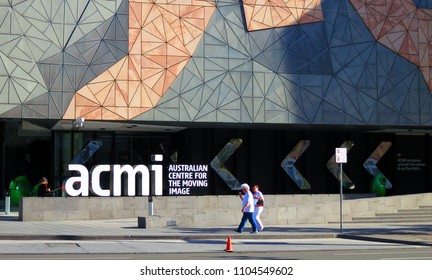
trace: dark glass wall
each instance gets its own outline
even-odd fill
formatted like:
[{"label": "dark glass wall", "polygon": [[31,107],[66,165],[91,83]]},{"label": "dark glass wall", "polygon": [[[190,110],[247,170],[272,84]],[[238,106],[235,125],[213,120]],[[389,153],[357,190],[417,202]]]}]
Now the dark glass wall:
[{"label": "dark glass wall", "polygon": [[51,185],[52,181],[52,151],[50,131],[41,133],[25,130],[22,125],[21,121],[14,120],[0,121],[1,127],[1,169],[2,171],[1,176],[2,186],[0,192],[0,198],[4,195],[5,190],[9,189],[11,182],[19,177],[21,182],[25,182],[25,185],[31,185],[25,188],[25,195],[31,195],[31,187],[35,185],[41,177],[46,177]]},{"label": "dark glass wall", "polygon": [[[96,140],[103,142],[102,146],[85,164],[88,169],[98,164],[151,164],[151,154],[164,154],[164,166],[171,164],[209,164],[228,142],[234,138],[242,138],[242,144],[225,163],[226,168],[233,174],[240,183],[259,184],[267,194],[324,194],[339,193],[340,183],[338,179],[327,167],[327,163],[344,141],[352,141],[355,145],[348,151],[348,162],[342,166],[344,172],[355,185],[355,189],[345,189],[344,193],[371,193],[370,187],[373,177],[362,165],[382,142],[391,142],[391,147],[378,161],[377,166],[392,184],[392,188],[387,190],[387,195],[427,192],[432,191],[430,185],[430,154],[431,137],[427,135],[399,135],[392,133],[375,133],[345,130],[263,129],[243,129],[191,128],[175,133],[135,133],[103,132],[56,132],[55,167],[56,180],[60,182],[68,177],[67,164],[89,141]],[[312,188],[305,190],[300,188],[281,166],[281,163],[300,140],[310,140],[310,145],[296,161],[294,165],[309,183]],[[208,188],[201,194],[217,195],[232,194],[237,192],[230,189],[213,169],[209,166],[208,177]],[[412,162],[413,168],[401,170],[404,165],[399,162],[401,158],[406,161]],[[101,179],[104,185],[109,185],[109,179],[107,175]],[[167,194],[167,185],[165,184],[163,193]]]},{"label": "dark glass wall", "polygon": [[[381,157],[377,163],[378,168],[392,184],[392,188],[385,191],[389,195],[425,192],[432,191],[432,187],[429,185],[430,179],[429,148],[432,138],[427,135],[418,136],[414,135],[399,135],[392,133],[376,133],[345,130],[313,130],[241,129],[188,129],[172,137],[173,141],[177,143],[180,161],[184,163],[209,163],[226,144],[231,138],[241,138],[244,142],[227,161],[225,165],[237,179],[240,183],[259,184],[267,193],[278,194],[314,194],[339,193],[340,185],[338,178],[333,175],[327,167],[327,163],[334,154],[336,148],[341,146],[344,141],[351,141],[355,144],[348,152],[348,163],[342,165],[343,172],[351,179],[355,186],[352,190],[345,189],[344,193],[371,193],[370,187],[373,177],[363,166],[365,162],[382,142],[390,142],[392,147]],[[310,190],[301,190],[281,167],[281,163],[300,140],[310,140],[310,145],[296,162],[295,166],[311,185]],[[209,174],[210,194],[228,194],[233,193],[216,173],[211,168]],[[398,170],[398,155],[405,151],[406,159],[416,162],[417,167],[409,171]]]},{"label": "dark glass wall", "polygon": [[[90,157],[84,162],[78,163],[85,165],[89,171],[94,165],[108,164],[127,164],[131,165],[144,164],[146,165],[151,164],[151,155],[155,153],[162,154],[161,143],[167,143],[168,136],[164,135],[157,135],[146,133],[138,133],[134,134],[115,132],[83,132],[79,131],[69,132],[59,132],[55,132],[55,153],[56,153],[54,166],[56,182],[62,184],[68,178],[75,175],[68,171],[68,166],[81,152],[91,141],[99,141],[101,144],[100,148]],[[101,178],[101,186],[104,188],[109,188],[110,182],[109,173],[103,172]]]}]

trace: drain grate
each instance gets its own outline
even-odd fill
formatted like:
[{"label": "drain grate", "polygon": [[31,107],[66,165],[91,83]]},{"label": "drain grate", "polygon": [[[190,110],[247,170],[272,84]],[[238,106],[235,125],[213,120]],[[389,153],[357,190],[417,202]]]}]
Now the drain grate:
[{"label": "drain grate", "polygon": [[81,247],[76,243],[45,243],[45,245],[51,248],[66,248],[77,247]]}]

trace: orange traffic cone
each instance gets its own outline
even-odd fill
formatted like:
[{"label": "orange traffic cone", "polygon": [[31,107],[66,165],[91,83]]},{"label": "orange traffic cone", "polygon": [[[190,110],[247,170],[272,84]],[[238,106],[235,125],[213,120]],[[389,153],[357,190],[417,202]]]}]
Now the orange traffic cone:
[{"label": "orange traffic cone", "polygon": [[229,235],[228,238],[225,251],[228,252],[233,252],[233,250],[231,242],[231,238]]}]

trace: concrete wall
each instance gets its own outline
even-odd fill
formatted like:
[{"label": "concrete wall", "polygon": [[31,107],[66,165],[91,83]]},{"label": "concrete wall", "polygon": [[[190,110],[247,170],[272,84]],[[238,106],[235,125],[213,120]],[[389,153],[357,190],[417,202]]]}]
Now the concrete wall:
[{"label": "concrete wall", "polygon": [[[203,196],[193,197],[180,196],[178,197],[156,197],[153,201],[153,216],[149,216],[149,203],[147,197],[111,197],[107,198],[99,197],[49,197],[45,198],[33,197],[24,197],[20,207],[19,218],[23,221],[74,220],[111,219],[146,217],[146,227],[165,227],[169,225],[184,227],[225,226],[237,226],[241,218],[241,200],[235,196]],[[266,195],[266,207],[261,216],[266,225],[309,224],[319,224],[339,221],[340,195]],[[408,209],[417,208],[421,205],[432,205],[432,193],[383,197],[371,197],[367,198],[351,197],[345,197],[343,201],[343,221],[349,221],[354,217],[363,217],[372,216],[376,213],[388,213],[395,212],[399,209]]]}]

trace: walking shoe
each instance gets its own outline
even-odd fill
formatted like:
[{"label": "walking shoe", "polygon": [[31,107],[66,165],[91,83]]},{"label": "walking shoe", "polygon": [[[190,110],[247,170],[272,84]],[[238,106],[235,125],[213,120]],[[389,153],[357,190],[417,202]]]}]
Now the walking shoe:
[{"label": "walking shoe", "polygon": [[241,233],[241,231],[237,229],[236,229],[233,231],[240,233]]},{"label": "walking shoe", "polygon": [[257,231],[252,231],[249,233],[253,234],[257,234],[259,232]]}]

